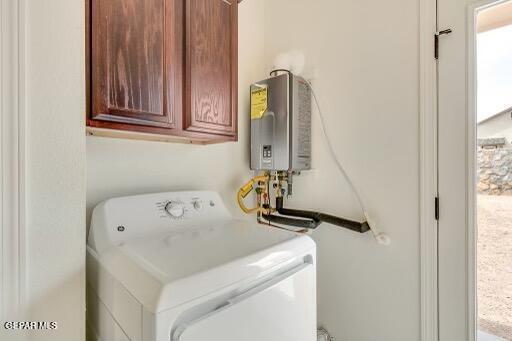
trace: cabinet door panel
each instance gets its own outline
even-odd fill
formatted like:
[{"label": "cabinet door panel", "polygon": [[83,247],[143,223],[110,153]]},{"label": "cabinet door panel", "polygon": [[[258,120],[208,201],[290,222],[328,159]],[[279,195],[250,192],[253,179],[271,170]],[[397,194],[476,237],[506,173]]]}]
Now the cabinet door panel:
[{"label": "cabinet door panel", "polygon": [[186,0],[186,7],[186,99],[185,128],[190,131],[196,131],[228,135],[236,135],[237,94],[237,0]]},{"label": "cabinet door panel", "polygon": [[171,128],[174,127],[173,111],[166,95],[168,76],[168,58],[166,50],[170,44],[169,37],[173,37],[173,23],[169,23],[169,7],[174,1],[156,0],[92,0],[92,119]]}]

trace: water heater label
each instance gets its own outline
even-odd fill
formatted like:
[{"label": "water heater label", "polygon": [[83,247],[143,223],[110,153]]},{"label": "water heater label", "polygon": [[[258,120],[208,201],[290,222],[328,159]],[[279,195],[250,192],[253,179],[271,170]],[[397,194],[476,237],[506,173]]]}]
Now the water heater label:
[{"label": "water heater label", "polygon": [[268,88],[265,86],[257,89],[251,90],[251,119],[261,119],[267,110],[268,102]]}]

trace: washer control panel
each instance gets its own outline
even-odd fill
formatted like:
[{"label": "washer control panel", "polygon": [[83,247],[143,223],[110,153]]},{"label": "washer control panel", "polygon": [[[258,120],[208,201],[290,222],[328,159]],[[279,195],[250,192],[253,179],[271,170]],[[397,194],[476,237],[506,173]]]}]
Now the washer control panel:
[{"label": "washer control panel", "polygon": [[188,197],[184,195],[174,196],[166,200],[154,203],[161,214],[161,218],[170,218],[174,220],[186,219],[190,218],[191,219],[215,212],[216,206],[216,202],[215,198],[207,198],[199,196]]},{"label": "washer control panel", "polygon": [[127,241],[139,238],[159,232],[167,233],[170,229],[203,226],[208,226],[214,221],[233,219],[218,193],[209,191],[189,191],[187,192],[170,192],[149,194],[109,199],[97,205],[93,212],[89,237],[89,245],[99,252],[106,249],[112,245],[121,245]]}]

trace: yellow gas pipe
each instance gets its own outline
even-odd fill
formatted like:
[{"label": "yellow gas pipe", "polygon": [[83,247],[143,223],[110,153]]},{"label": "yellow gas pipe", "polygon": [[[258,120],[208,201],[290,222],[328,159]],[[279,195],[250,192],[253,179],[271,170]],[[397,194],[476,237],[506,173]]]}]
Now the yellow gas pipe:
[{"label": "yellow gas pipe", "polygon": [[261,199],[258,200],[258,206],[253,208],[247,208],[243,201],[247,196],[254,188],[255,184],[263,183],[265,188],[270,180],[270,174],[263,175],[257,176],[253,178],[239,189],[237,196],[238,203],[242,211],[247,214],[258,213],[268,213],[269,210],[261,207]]}]

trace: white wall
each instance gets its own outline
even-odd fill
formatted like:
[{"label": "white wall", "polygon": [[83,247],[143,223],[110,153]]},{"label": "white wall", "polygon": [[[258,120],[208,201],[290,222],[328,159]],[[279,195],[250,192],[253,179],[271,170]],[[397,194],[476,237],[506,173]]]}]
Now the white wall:
[{"label": "white wall", "polygon": [[164,191],[206,189],[219,191],[233,213],[240,214],[235,199],[236,191],[250,176],[249,165],[249,101],[248,90],[251,83],[264,77],[264,47],[261,26],[264,14],[262,1],[243,1],[239,9],[239,142],[207,146],[136,141],[91,137],[87,137],[87,206],[89,211],[100,201],[115,196]]},{"label": "white wall", "polygon": [[85,107],[84,64],[84,4],[82,0],[58,0],[48,1],[26,0],[26,59],[19,62],[25,70],[25,96],[19,100],[25,106],[26,118],[26,198],[25,257],[25,293],[26,309],[20,320],[37,321],[57,321],[58,329],[54,331],[42,331],[7,333],[2,326],[1,340],[47,340],[78,341],[83,340],[85,311],[85,170],[86,166],[85,157],[84,114]]},{"label": "white wall", "polygon": [[[307,73],[312,74],[316,71],[314,83],[337,154],[360,192],[369,212],[377,222],[392,238],[392,244],[389,248],[377,245],[368,234],[364,236],[324,225],[314,234],[318,244],[319,268],[319,321],[340,341],[414,341],[420,339],[419,234],[419,108],[418,94],[419,90],[419,1],[404,0],[382,1],[374,0],[358,1],[336,0],[265,0],[265,45],[266,65],[269,69],[276,54],[292,49],[302,50],[306,57]],[[320,210],[356,219],[363,219],[354,199],[330,159],[315,114],[313,124],[313,171],[295,179],[295,198],[289,202],[290,206]]]}]

